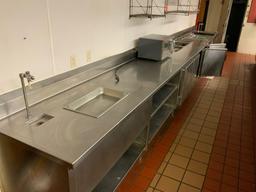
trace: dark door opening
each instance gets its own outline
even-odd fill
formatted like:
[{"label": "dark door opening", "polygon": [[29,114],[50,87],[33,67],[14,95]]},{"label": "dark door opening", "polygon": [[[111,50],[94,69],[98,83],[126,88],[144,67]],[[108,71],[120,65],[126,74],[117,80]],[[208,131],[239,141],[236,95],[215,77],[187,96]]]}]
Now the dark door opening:
[{"label": "dark door opening", "polygon": [[204,31],[205,29],[207,19],[209,4],[209,0],[204,0],[200,1],[200,9],[198,14],[197,23],[197,29],[201,31]]},{"label": "dark door opening", "polygon": [[229,51],[237,51],[237,49],[241,33],[244,19],[247,6],[248,0],[234,0],[232,6],[229,20],[225,40],[226,44],[227,42],[227,47]]},{"label": "dark door opening", "polygon": [[202,31],[203,30],[204,32],[205,29],[207,18],[209,6],[209,0],[206,0],[206,4],[204,13],[203,22],[204,23]]}]

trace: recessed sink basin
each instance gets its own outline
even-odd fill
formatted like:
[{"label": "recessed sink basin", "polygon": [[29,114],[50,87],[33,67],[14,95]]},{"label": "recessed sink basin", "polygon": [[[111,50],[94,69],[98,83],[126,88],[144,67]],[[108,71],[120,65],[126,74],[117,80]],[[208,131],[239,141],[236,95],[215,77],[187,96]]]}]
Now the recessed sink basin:
[{"label": "recessed sink basin", "polygon": [[189,42],[184,42],[176,41],[174,45],[174,52],[176,52],[180,50],[185,46],[189,44]]},{"label": "recessed sink basin", "polygon": [[175,42],[175,46],[178,46],[183,47],[187,45],[188,44],[190,43],[188,42]]},{"label": "recessed sink basin", "polygon": [[177,52],[183,48],[182,46],[174,46],[174,52]]},{"label": "recessed sink basin", "polygon": [[125,98],[128,94],[121,91],[116,90],[102,87],[99,87],[78,99],[70,103],[66,106],[63,108],[69,110],[86,115],[96,118],[98,118],[104,114],[120,101]]},{"label": "recessed sink basin", "polygon": [[42,125],[48,121],[54,118],[54,117],[48,114],[42,114],[42,115],[34,117],[28,121],[26,122],[31,126],[38,127]]}]

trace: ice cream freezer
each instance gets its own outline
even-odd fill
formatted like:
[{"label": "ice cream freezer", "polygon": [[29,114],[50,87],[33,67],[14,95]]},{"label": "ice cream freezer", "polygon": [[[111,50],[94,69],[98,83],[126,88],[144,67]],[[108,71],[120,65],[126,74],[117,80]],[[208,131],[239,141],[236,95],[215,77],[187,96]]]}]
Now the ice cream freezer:
[{"label": "ice cream freezer", "polygon": [[206,47],[202,53],[201,57],[201,61],[199,71],[199,75],[202,76],[221,76],[222,71],[223,67],[226,58],[227,50],[226,45],[225,43],[221,43],[219,44],[211,44],[207,47]]}]

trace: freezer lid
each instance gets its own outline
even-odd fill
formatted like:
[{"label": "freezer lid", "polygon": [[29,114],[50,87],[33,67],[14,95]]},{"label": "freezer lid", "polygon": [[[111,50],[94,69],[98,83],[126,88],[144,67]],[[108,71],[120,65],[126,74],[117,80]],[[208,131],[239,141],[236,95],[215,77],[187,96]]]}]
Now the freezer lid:
[{"label": "freezer lid", "polygon": [[214,44],[210,44],[208,48],[209,49],[222,49],[227,51],[226,44],[227,43],[218,43]]}]

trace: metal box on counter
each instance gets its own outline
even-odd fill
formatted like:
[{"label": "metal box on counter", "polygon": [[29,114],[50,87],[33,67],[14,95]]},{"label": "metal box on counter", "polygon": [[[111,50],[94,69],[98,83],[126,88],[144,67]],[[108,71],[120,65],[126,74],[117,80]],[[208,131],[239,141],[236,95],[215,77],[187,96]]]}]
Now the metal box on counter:
[{"label": "metal box on counter", "polygon": [[170,38],[168,36],[164,35],[151,34],[143,37],[138,40],[138,58],[147,59],[158,61],[161,61],[171,56],[172,49],[171,46]]}]

